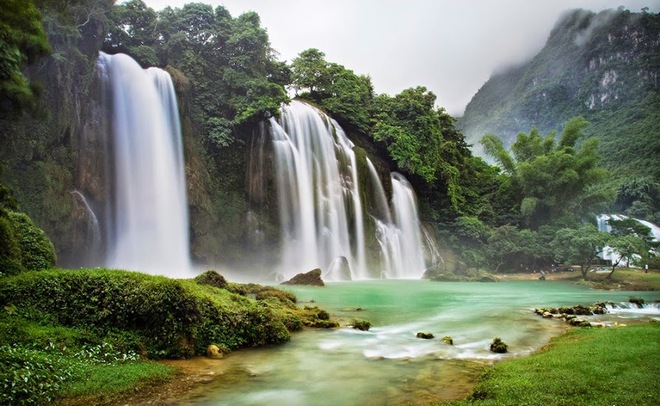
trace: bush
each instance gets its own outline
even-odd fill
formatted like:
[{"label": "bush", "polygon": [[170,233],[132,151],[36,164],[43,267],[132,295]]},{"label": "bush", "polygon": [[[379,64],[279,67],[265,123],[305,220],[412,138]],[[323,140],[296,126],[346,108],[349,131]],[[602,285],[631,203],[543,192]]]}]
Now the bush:
[{"label": "bush", "polygon": [[93,270],[52,270],[40,272],[28,272],[0,280],[0,304],[13,304],[20,315],[32,320],[50,320],[52,324],[98,331],[101,337],[115,337],[119,345],[141,351],[152,357],[181,357],[205,353],[207,346],[212,343],[224,345],[232,349],[285,342],[291,337],[286,325],[294,325],[290,311],[277,300],[256,301],[214,287],[201,285],[189,280],[177,280],[123,271]]},{"label": "bush", "polygon": [[6,211],[3,211],[0,207],[0,276],[14,275],[23,271],[24,269],[21,263],[21,254],[18,242],[14,232],[14,229],[10,219],[9,219]]},{"label": "bush", "polygon": [[56,258],[55,250],[51,242],[43,231],[35,225],[25,213],[9,211],[8,218],[13,227],[14,233],[20,252],[21,263],[24,269],[29,270],[41,270],[51,268],[55,266]]}]

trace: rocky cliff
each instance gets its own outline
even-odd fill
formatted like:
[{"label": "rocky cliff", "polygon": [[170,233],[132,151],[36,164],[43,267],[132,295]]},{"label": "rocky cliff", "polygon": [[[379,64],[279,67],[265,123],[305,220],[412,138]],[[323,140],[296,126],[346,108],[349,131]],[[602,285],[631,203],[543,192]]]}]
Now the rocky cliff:
[{"label": "rocky cliff", "polygon": [[660,167],[656,154],[660,147],[660,84],[660,15],[646,12],[635,13],[619,8],[598,13],[582,10],[574,10],[564,14],[551,32],[543,49],[527,63],[492,75],[471,100],[458,124],[478,154],[481,150],[479,140],[486,133],[497,134],[509,146],[519,132],[528,132],[534,126],[544,133],[560,129],[569,118],[582,114],[591,124],[586,134],[599,137],[605,165],[618,177],[647,176],[658,178]]}]

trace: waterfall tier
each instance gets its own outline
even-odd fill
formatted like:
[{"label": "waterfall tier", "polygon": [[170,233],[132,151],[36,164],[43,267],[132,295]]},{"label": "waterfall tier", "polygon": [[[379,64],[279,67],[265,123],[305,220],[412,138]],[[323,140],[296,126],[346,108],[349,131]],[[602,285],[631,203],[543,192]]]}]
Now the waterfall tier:
[{"label": "waterfall tier", "polygon": [[[290,105],[283,107],[281,119],[271,118],[253,150],[252,162],[251,177],[272,176],[281,231],[279,272],[286,278],[318,267],[324,271],[324,278],[332,280],[378,278],[420,278],[424,270],[422,242],[414,192],[401,174],[392,174],[392,197],[388,201],[381,181],[373,165],[368,159],[361,165],[354,151],[354,146],[338,124],[316,108],[294,100]],[[264,191],[252,185],[264,185],[260,179],[250,179],[250,191],[254,201],[264,201]],[[272,174],[263,166],[271,164],[273,169]],[[368,184],[361,185],[359,179],[365,179]]]},{"label": "waterfall tier", "polygon": [[112,117],[111,124],[111,155],[108,167],[111,174],[112,182],[109,186],[112,196],[108,200],[107,249],[106,266],[140,271],[177,277],[190,276],[188,216],[182,142],[176,97],[170,76],[167,72],[157,68],[142,69],[133,59],[123,54],[111,55],[101,53],[98,62]]}]

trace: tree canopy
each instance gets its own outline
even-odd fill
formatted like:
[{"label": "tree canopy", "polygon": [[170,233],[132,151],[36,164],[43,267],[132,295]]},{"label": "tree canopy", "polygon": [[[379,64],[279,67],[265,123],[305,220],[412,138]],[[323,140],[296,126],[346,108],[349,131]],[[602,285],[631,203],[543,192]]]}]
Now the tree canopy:
[{"label": "tree canopy", "polygon": [[505,172],[511,177],[512,185],[520,199],[520,212],[523,223],[534,229],[550,221],[566,217],[578,218],[591,213],[607,200],[608,196],[599,186],[606,176],[608,172],[599,166],[600,157],[597,150],[597,140],[592,138],[581,143],[577,142],[582,136],[582,130],[588,123],[581,117],[575,117],[567,122],[557,144],[554,131],[543,137],[534,129],[528,134],[520,133],[511,148],[511,153],[505,149],[501,139],[491,134],[485,136],[481,141],[485,151],[497,161]]},{"label": "tree canopy", "polygon": [[2,11],[0,15],[0,111],[8,112],[17,110],[27,106],[34,101],[35,95],[39,92],[23,73],[23,68],[27,65],[34,63],[38,58],[48,53],[50,49],[41,21],[41,16],[32,0],[3,0]]}]

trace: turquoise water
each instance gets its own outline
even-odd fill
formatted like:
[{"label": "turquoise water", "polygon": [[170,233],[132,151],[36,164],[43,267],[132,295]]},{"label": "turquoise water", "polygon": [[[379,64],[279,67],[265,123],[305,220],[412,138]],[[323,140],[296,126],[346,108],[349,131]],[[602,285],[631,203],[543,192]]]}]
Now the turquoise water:
[{"label": "turquoise water", "polygon": [[[532,312],[533,308],[593,303],[599,301],[625,301],[631,296],[641,297],[649,301],[660,300],[660,294],[653,292],[620,292],[592,290],[579,285],[560,282],[445,283],[413,280],[379,280],[369,281],[332,283],[325,287],[286,287],[297,295],[301,305],[316,305],[327,310],[345,326],[354,318],[369,320],[373,327],[366,333],[348,327],[332,330],[309,330],[294,335],[289,343],[271,348],[239,351],[211,364],[215,380],[191,394],[187,402],[205,405],[282,405],[424,404],[463,396],[468,388],[467,382],[475,379],[484,366],[497,360],[526,355],[540,348],[567,326],[561,321],[543,319]],[[660,318],[658,313],[624,311],[614,315],[600,317],[593,320],[624,323],[631,318]],[[509,345],[509,354],[494,354],[487,349],[496,335]],[[436,339],[424,340],[415,337],[419,331],[432,333]],[[453,337],[454,345],[450,346],[439,340],[446,335]]]}]

